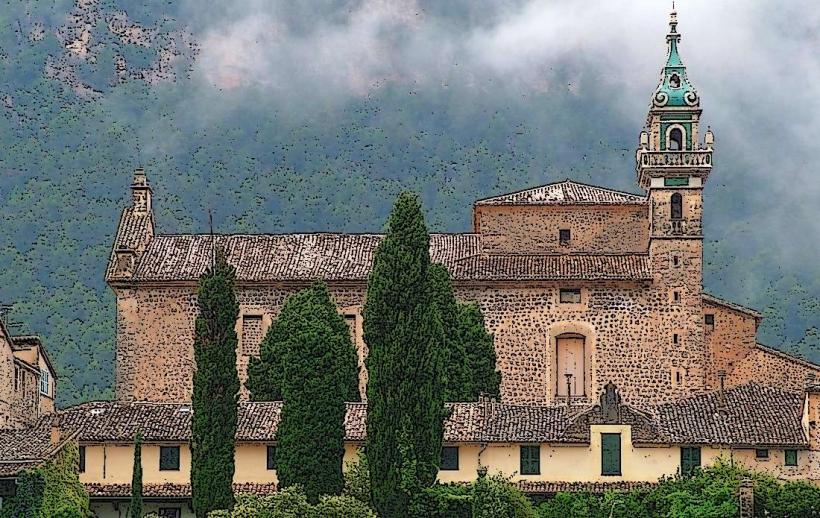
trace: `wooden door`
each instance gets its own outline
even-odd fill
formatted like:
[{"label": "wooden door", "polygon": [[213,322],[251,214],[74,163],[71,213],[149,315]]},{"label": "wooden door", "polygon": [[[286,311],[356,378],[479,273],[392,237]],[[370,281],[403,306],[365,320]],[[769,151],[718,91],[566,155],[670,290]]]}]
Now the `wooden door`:
[{"label": "wooden door", "polygon": [[567,381],[566,374],[572,374],[570,389],[571,391],[570,396],[585,396],[584,341],[583,337],[572,336],[574,337],[559,337],[556,341],[557,346],[556,395],[567,397]]}]

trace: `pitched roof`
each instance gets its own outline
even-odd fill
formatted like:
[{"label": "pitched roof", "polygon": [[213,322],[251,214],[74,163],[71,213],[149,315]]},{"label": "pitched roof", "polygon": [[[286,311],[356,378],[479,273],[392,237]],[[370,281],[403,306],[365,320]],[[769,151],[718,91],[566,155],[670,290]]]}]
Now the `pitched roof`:
[{"label": "pitched roof", "polygon": [[[51,371],[52,377],[57,378],[57,373],[44,346],[40,337],[36,335],[22,335],[11,337],[13,342],[12,346],[14,350],[22,350],[29,349],[33,347],[37,347],[45,362]],[[39,369],[39,366],[35,365],[33,367]]]},{"label": "pitched roof", "polygon": [[620,205],[647,204],[646,196],[575,182],[568,179],[562,181],[476,201],[474,205]]},{"label": "pitched roof", "polygon": [[[379,234],[346,234],[316,233],[311,234],[255,235],[159,235],[153,239],[140,260],[131,281],[144,282],[194,281],[202,275],[210,263],[214,242],[226,249],[228,262],[237,268],[237,280],[246,282],[309,281],[320,279],[331,281],[366,281],[372,267],[374,252],[384,236]],[[642,280],[652,278],[648,254],[609,255],[482,255],[478,234],[430,234],[431,260],[446,266],[455,280],[560,280],[564,279],[593,280]]]},{"label": "pitched roof", "polygon": [[[161,484],[143,484],[143,498],[154,499],[177,499],[184,500],[191,497],[191,484],[165,483]],[[115,484],[85,483],[84,487],[91,498],[102,499],[131,499],[131,489],[130,484],[124,483]],[[248,493],[258,495],[268,495],[276,492],[276,483],[234,483],[233,488],[234,494]]]},{"label": "pitched roof", "polygon": [[52,457],[63,448],[65,444],[76,438],[76,431],[72,432],[62,431],[59,442],[52,444],[52,425],[57,423],[55,414],[50,414],[43,417],[32,426],[21,429],[8,429],[0,430],[0,477],[15,475],[25,469],[33,468]]},{"label": "pitched roof", "polygon": [[732,310],[752,317],[758,320],[762,320],[763,316],[761,313],[753,309],[714,296],[703,292],[702,297],[703,301],[707,303],[724,307]]},{"label": "pitched roof", "polygon": [[751,383],[725,390],[725,406],[720,409],[720,391],[715,391],[668,403],[656,405],[653,409],[661,429],[673,442],[681,444],[720,444],[740,446],[783,446],[806,447],[808,443],[801,424],[802,412],[802,395]]}]

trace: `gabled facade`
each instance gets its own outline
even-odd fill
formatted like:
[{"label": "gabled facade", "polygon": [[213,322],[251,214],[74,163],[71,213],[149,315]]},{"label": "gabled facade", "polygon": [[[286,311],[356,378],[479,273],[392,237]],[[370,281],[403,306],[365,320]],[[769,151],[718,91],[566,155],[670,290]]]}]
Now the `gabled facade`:
[{"label": "gabled facade", "polygon": [[[622,192],[568,180],[476,201],[472,233],[431,235],[431,258],[449,268],[458,298],[478,303],[494,336],[504,402],[519,404],[587,403],[610,381],[620,386],[625,401],[641,407],[715,389],[721,376],[727,386],[748,382],[777,383],[799,392],[808,373],[820,373],[819,367],[773,353],[755,343],[760,314],[703,293],[703,189],[713,167],[714,135],[700,128],[700,97],[690,81],[679,53],[680,35],[674,13],[667,38],[668,54],[635,155],[638,193]],[[105,278],[117,297],[116,397],[120,400],[183,401],[191,399],[196,282],[209,263],[216,245],[226,248],[229,262],[236,266],[240,307],[238,365],[243,382],[250,357],[259,354],[259,342],[287,296],[317,279],[326,280],[359,350],[362,394],[366,383],[361,311],[373,254],[382,236],[374,234],[161,235],[154,232],[152,192],[144,171],[137,170],[132,187],[132,204],[123,211]]]}]

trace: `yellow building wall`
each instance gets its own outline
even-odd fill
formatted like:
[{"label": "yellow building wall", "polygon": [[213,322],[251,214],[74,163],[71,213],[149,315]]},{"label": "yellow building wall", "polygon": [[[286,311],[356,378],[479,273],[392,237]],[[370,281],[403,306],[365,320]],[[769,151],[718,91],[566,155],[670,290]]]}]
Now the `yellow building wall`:
[{"label": "yellow building wall", "polygon": [[[133,465],[133,445],[115,444],[85,444],[86,455],[85,472],[79,475],[80,481],[84,483],[131,484]],[[180,469],[173,471],[159,471],[159,464],[160,444],[142,444],[142,452],[143,484],[149,484],[170,483],[183,484],[189,483],[191,458],[189,449],[187,444],[180,445]],[[171,447],[177,444],[166,444]]]}]

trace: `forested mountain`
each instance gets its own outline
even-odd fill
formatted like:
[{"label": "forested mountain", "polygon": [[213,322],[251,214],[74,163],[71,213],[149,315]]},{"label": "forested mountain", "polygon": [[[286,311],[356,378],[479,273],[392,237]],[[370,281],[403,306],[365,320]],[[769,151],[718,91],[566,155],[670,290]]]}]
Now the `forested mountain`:
[{"label": "forested mountain", "polygon": [[[120,211],[128,200],[132,169],[144,165],[154,188],[159,232],[203,232],[211,208],[217,232],[380,231],[396,194],[404,188],[420,192],[433,231],[464,231],[470,228],[470,206],[475,199],[566,178],[634,191],[634,150],[656,76],[635,72],[631,88],[621,88],[606,78],[608,70],[582,53],[529,62],[526,75],[492,62],[492,54],[475,51],[474,41],[493,32],[493,24],[528,1],[324,0],[313,2],[246,2],[258,11],[236,16],[243,2],[153,2],[133,0],[4,1],[0,15],[0,303],[14,305],[8,320],[25,323],[12,331],[41,333],[60,373],[60,404],[113,395],[114,295],[104,286],[103,275]],[[706,290],[761,310],[767,316],[759,335],[761,342],[820,361],[820,264],[817,260],[817,236],[807,231],[819,212],[766,178],[772,163],[749,158],[754,146],[731,132],[740,123],[750,126],[745,139],[772,134],[769,120],[751,123],[742,99],[719,114],[737,110],[743,117],[712,115],[717,137],[716,166],[706,192]],[[657,18],[657,36],[642,54],[652,71],[661,68],[663,56],[663,18]],[[701,90],[706,115],[722,96],[718,81]],[[783,142],[806,154],[812,142]],[[777,174],[790,173],[780,162]]]}]

